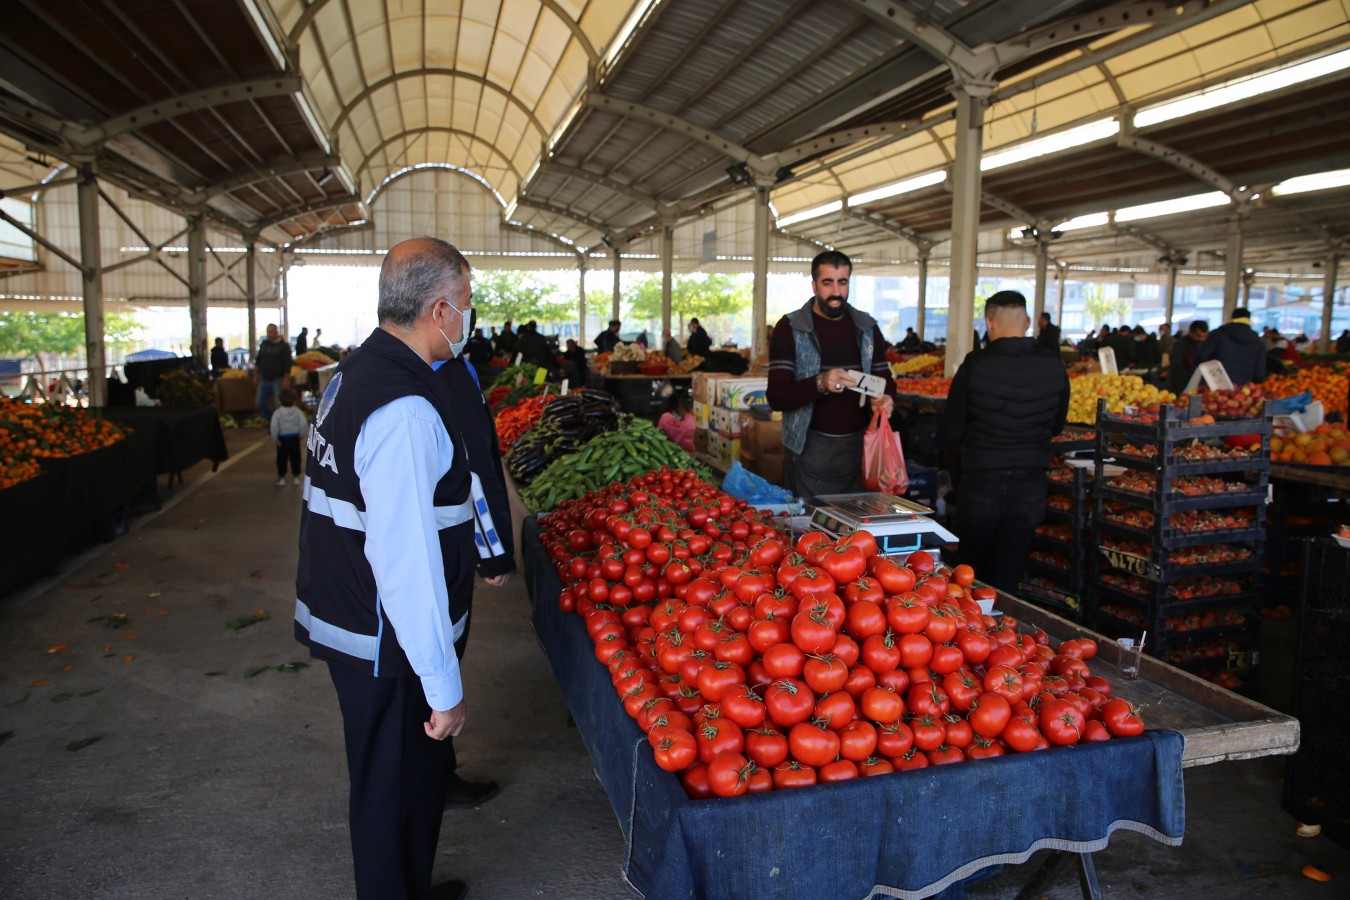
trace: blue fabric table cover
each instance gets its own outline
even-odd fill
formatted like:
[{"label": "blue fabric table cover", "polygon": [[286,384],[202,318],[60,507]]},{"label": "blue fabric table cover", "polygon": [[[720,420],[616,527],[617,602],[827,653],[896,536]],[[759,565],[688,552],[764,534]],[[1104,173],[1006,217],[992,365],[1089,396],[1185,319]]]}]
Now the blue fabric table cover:
[{"label": "blue fabric table cover", "polygon": [[538,523],[530,516],[523,525],[521,543],[535,629],[625,836],[624,874],[630,885],[651,900],[671,898],[802,898],[928,897],[992,865],[1022,863],[1040,848],[1085,853],[1105,848],[1113,831],[1136,831],[1170,846],[1180,845],[1184,833],[1185,809],[1181,762],[1184,738],[1176,731],[1150,731],[1142,736],[807,788],[707,801],[690,801],[676,777],[658,768],[644,735],[623,709],[579,616],[559,610],[557,599],[563,586],[538,539]]}]

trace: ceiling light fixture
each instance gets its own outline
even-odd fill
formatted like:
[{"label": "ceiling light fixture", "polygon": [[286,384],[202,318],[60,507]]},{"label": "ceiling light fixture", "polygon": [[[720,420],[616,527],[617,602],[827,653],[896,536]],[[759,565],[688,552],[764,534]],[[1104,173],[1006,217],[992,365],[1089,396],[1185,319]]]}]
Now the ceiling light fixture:
[{"label": "ceiling light fixture", "polygon": [[946,170],[938,170],[853,195],[848,198],[848,203],[850,207],[863,205],[892,197],[901,195],[946,182]]}]

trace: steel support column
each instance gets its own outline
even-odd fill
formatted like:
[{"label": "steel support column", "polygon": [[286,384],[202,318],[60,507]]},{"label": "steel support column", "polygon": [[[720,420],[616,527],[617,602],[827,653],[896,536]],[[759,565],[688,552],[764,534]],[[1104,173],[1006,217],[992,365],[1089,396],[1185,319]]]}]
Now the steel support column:
[{"label": "steel support column", "polygon": [[1038,240],[1037,244],[1036,267],[1036,276],[1032,314],[1033,332],[1040,327],[1039,318],[1046,309],[1046,299],[1049,259],[1049,242],[1044,240]]},{"label": "steel support column", "polygon": [[1324,272],[1321,332],[1319,347],[1322,353],[1331,353],[1332,339],[1331,335],[1334,300],[1337,277],[1337,271],[1340,258],[1338,254],[1332,254],[1324,262]]},{"label": "steel support column", "polygon": [[947,330],[945,374],[952,376],[973,345],[974,318],[973,313],[981,196],[981,172],[979,166],[982,153],[983,125],[987,97],[995,85],[990,82],[969,81],[952,88],[957,100],[955,138],[956,150],[951,179],[953,192],[950,285]]},{"label": "steel support column", "polygon": [[278,287],[278,291],[280,318],[278,324],[282,340],[289,340],[288,304],[289,300],[288,279],[288,273],[294,259],[294,253],[288,250],[281,251]]},{"label": "steel support column", "polygon": [[1250,294],[1251,288],[1255,280],[1255,276],[1254,272],[1244,269],[1242,276],[1241,305],[1245,308],[1250,309]]},{"label": "steel support column", "polygon": [[257,323],[256,319],[257,305],[256,277],[257,271],[257,251],[256,238],[249,238],[245,261],[245,280],[248,321],[248,345],[250,362],[257,346]]},{"label": "steel support column", "polygon": [[752,306],[750,343],[752,360],[763,359],[768,357],[767,318],[767,279],[769,260],[770,230],[769,185],[757,185],[755,189],[755,199],[753,225],[753,269]]},{"label": "steel support column", "polygon": [[[578,259],[579,279],[579,319],[578,342],[582,347],[586,346],[587,339],[586,328],[586,283],[587,261],[585,255],[579,255]],[[615,270],[617,273],[617,251],[611,251],[615,259]]]},{"label": "steel support column", "polygon": [[206,229],[204,216],[199,213],[188,217],[188,260],[190,343],[190,353],[200,366],[208,366],[206,255]]},{"label": "steel support column", "polygon": [[1065,300],[1068,266],[1067,264],[1057,263],[1057,277],[1058,283],[1056,313],[1055,320],[1063,329],[1064,302]]},{"label": "steel support column", "polygon": [[1179,266],[1175,263],[1170,263],[1168,267],[1166,291],[1164,301],[1165,305],[1164,312],[1164,326],[1170,334],[1173,330],[1175,296]]},{"label": "steel support column", "polygon": [[92,164],[83,162],[78,168],[77,203],[79,221],[80,253],[87,371],[87,389],[90,407],[105,407],[107,403],[107,375],[104,312],[101,277],[101,245],[99,223],[99,198],[98,185]]},{"label": "steel support column", "polygon": [[[661,234],[662,291],[661,300],[660,332],[670,330],[672,296],[673,262],[673,226],[669,224],[663,224]],[[657,339],[653,339],[650,343],[657,343]]]},{"label": "steel support column", "polygon": [[617,242],[613,252],[613,281],[612,296],[611,319],[616,320],[620,319],[621,284],[620,275],[621,254]]},{"label": "steel support column", "polygon": [[915,330],[921,341],[926,340],[925,332],[926,316],[926,301],[928,281],[928,268],[930,253],[927,249],[920,252],[918,260],[918,298]]},{"label": "steel support column", "polygon": [[1227,247],[1225,255],[1225,274],[1223,316],[1223,322],[1227,322],[1231,317],[1233,310],[1237,308],[1241,287],[1243,244],[1243,214],[1235,211],[1229,220],[1229,230]]}]

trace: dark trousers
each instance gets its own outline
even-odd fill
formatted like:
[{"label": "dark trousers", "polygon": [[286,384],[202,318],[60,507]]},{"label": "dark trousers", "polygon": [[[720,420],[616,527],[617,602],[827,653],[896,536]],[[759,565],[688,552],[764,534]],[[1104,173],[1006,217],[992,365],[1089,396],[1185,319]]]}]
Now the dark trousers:
[{"label": "dark trousers", "polygon": [[979,580],[1006,592],[1014,592],[1024,568],[1034,530],[1045,518],[1046,471],[1031,469],[1009,469],[1005,470],[968,472],[962,475],[959,486],[956,520],[960,561],[972,566]]},{"label": "dark trousers", "polygon": [[376,678],[338,664],[328,665],[342,711],[350,780],[349,819],[357,893],[360,900],[410,900],[428,897],[443,812],[449,744],[428,738],[422,724],[431,718],[419,678]]},{"label": "dark trousers", "polygon": [[285,477],[288,461],[292,475],[298,476],[300,472],[300,439],[298,435],[283,435],[278,438],[279,444],[276,451],[276,462],[278,477]]}]

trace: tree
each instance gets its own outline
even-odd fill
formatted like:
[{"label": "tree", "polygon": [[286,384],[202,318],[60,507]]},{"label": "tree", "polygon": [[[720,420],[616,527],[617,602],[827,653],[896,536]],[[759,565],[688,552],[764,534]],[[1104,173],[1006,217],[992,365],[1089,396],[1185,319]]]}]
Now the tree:
[{"label": "tree", "polygon": [[[740,314],[751,302],[751,287],[742,280],[719,274],[675,275],[672,280],[671,303],[673,314],[684,319],[696,317],[701,319]],[[661,317],[662,279],[660,275],[651,275],[631,286],[629,301],[631,315],[639,319],[653,320]]]},{"label": "tree", "polygon": [[1104,298],[1101,286],[1094,284],[1085,286],[1083,290],[1084,316],[1085,327],[1091,329],[1104,322],[1119,324],[1123,322],[1124,316],[1132,310],[1132,299],[1119,297],[1112,299]]},{"label": "tree", "polygon": [[[41,353],[72,355],[82,352],[85,346],[84,315],[69,313],[27,313],[5,312],[0,314],[0,356],[26,356]],[[126,346],[136,338],[143,328],[131,315],[113,312],[104,314],[105,345],[110,348]]]},{"label": "tree", "polygon": [[576,317],[575,303],[571,299],[561,297],[554,286],[532,274],[518,271],[476,270],[472,277],[473,302],[479,311],[479,321],[503,322],[509,319],[516,324],[531,320],[550,323],[574,321]]}]

